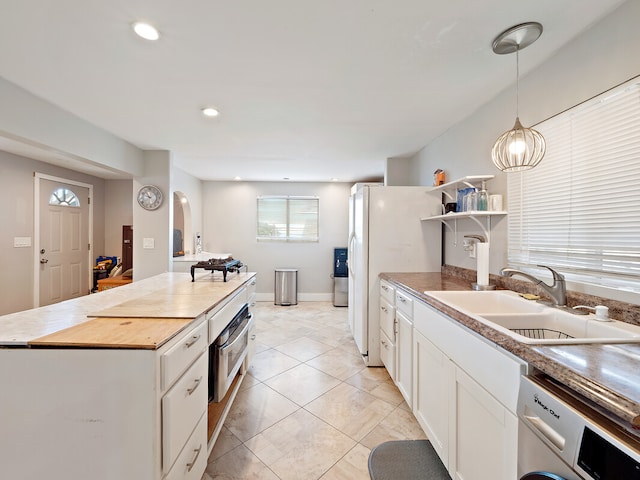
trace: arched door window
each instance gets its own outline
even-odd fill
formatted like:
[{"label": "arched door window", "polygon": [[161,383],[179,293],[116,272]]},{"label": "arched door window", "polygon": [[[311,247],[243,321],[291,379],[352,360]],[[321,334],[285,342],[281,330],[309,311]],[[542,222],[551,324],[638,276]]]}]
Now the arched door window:
[{"label": "arched door window", "polygon": [[62,206],[76,207],[80,207],[80,203],[77,197],[74,192],[66,188],[58,188],[52,192],[49,201],[49,205]]}]

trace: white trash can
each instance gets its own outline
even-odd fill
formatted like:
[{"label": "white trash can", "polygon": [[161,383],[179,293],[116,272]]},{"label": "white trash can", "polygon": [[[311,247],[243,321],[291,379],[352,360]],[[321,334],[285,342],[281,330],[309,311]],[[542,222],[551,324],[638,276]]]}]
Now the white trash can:
[{"label": "white trash can", "polygon": [[275,299],[274,304],[284,306],[297,305],[297,269],[285,268],[275,270]]}]

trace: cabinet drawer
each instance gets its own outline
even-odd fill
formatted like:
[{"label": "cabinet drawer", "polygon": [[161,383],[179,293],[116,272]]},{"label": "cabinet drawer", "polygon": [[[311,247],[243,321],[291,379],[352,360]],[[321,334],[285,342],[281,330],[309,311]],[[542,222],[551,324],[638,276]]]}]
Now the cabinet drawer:
[{"label": "cabinet drawer", "polygon": [[247,289],[243,286],[234,297],[227,301],[227,303],[218,310],[214,310],[206,315],[209,323],[209,343],[213,343],[222,331],[231,321],[247,301]]},{"label": "cabinet drawer", "polygon": [[196,362],[176,383],[162,399],[162,429],[163,451],[163,472],[169,470],[182,450],[195,428],[199,419],[207,409],[208,399],[208,351],[200,355]]},{"label": "cabinet drawer", "polygon": [[194,361],[202,351],[206,350],[208,346],[207,323],[203,322],[201,325],[182,337],[177,343],[161,356],[162,386],[162,390],[166,390]]},{"label": "cabinet drawer", "polygon": [[380,282],[380,293],[381,297],[388,301],[391,305],[395,305],[395,289],[390,283],[386,281],[381,279]]},{"label": "cabinet drawer", "polygon": [[247,298],[247,302],[251,305],[249,306],[253,306],[255,305],[256,283],[256,277],[253,277],[247,284],[247,292],[246,294]]},{"label": "cabinet drawer", "polygon": [[395,381],[396,379],[396,361],[395,363],[396,355],[396,347],[394,343],[387,337],[385,333],[381,329],[380,334],[380,355],[382,363],[384,364],[392,380]]},{"label": "cabinet drawer", "polygon": [[412,319],[413,315],[413,301],[411,297],[403,292],[396,290],[395,296],[396,298],[395,303],[397,310],[403,313],[408,319]]},{"label": "cabinet drawer", "polygon": [[380,326],[382,330],[390,340],[391,339],[395,341],[396,330],[395,332],[395,309],[385,298],[380,298]]},{"label": "cabinet drawer", "polygon": [[165,480],[200,480],[206,468],[207,462],[207,415],[203,414],[196,427],[170,471],[165,478]]}]

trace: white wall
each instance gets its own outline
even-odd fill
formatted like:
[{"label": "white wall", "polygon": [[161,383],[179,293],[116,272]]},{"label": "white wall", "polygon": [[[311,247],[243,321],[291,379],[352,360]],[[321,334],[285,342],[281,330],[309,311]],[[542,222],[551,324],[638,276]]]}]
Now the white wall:
[{"label": "white wall", "polygon": [[97,252],[96,256],[101,255],[122,257],[122,225],[133,225],[133,202],[134,200],[132,180],[105,180],[105,229],[104,252]]},{"label": "white wall", "polygon": [[[163,202],[157,210],[148,211],[144,209],[134,199],[133,214],[133,281],[138,280],[169,271],[172,254],[173,194],[171,190],[172,166],[171,152],[166,151],[144,151],[144,175],[133,179],[133,195],[137,198],[137,193],[142,186],[151,184],[159,187],[163,194]],[[145,238],[153,242],[152,248],[144,248]]]},{"label": "white wall", "polygon": [[141,176],[144,167],[142,151],[131,144],[51,104],[0,77],[0,135],[15,140],[52,152],[59,152],[61,157],[65,156],[104,166],[111,170]]},{"label": "white wall", "polygon": [[[2,193],[3,203],[0,213],[0,274],[0,315],[33,308],[34,268],[34,207],[33,203],[34,193],[34,172],[45,174],[93,185],[93,251],[96,256],[103,254],[105,247],[105,215],[104,210],[105,180],[19,156],[0,151],[0,189]],[[14,237],[30,237],[32,247],[14,248]]]},{"label": "white wall", "polygon": [[[351,185],[343,183],[229,182],[203,182],[203,209],[206,213],[203,222],[203,249],[210,252],[229,252],[248,266],[249,270],[258,273],[257,291],[261,298],[272,300],[274,292],[274,273],[276,268],[298,268],[298,300],[330,300],[334,282],[331,278],[334,247],[347,247],[348,231],[348,202]],[[320,241],[316,243],[281,243],[256,241],[256,221],[257,198],[261,195],[314,195],[320,198]]]},{"label": "white wall", "polygon": [[[524,125],[530,126],[640,74],[640,56],[637,49],[640,44],[640,29],[636,26],[640,14],[640,1],[630,0],[609,16],[569,43],[565,48],[520,81],[520,117]],[[495,139],[503,132],[511,128],[515,119],[515,86],[490,101],[469,117],[427,145],[413,157],[412,177],[418,178],[421,185],[433,185],[433,171],[444,167],[448,180],[470,175],[495,174],[497,178],[488,184],[489,192],[506,195],[506,174],[499,172],[491,162],[490,151]],[[462,249],[462,236],[468,232],[478,233],[477,227],[469,220],[459,221],[458,246],[454,246],[454,238],[452,232],[447,232],[445,244],[445,260],[447,264],[475,269],[475,260],[469,258]],[[495,223],[492,234],[490,271],[496,274],[507,261],[506,218]],[[521,66],[526,64],[526,49],[520,56]],[[515,61],[515,58],[505,57],[505,61]],[[510,203],[505,198],[506,210]],[[528,48],[536,48],[535,44]]]}]

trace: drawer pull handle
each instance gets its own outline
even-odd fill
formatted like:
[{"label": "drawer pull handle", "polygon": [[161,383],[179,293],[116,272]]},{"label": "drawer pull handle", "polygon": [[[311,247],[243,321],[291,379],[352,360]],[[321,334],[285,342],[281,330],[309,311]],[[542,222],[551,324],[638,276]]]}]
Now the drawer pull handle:
[{"label": "drawer pull handle", "polygon": [[405,299],[402,297],[397,297],[401,302],[406,303],[406,299]]},{"label": "drawer pull handle", "polygon": [[195,385],[191,388],[187,389],[188,395],[192,395],[199,386],[201,383],[203,377],[201,376],[193,382],[195,382]]},{"label": "drawer pull handle", "polygon": [[199,335],[194,335],[190,340],[185,343],[186,348],[190,348],[193,345],[201,338],[201,334],[197,334]]},{"label": "drawer pull handle", "polygon": [[252,341],[256,340],[256,336],[254,333],[251,337],[251,341]]},{"label": "drawer pull handle", "polygon": [[382,285],[381,287],[383,290],[388,291],[389,289],[386,285]]},{"label": "drawer pull handle", "polygon": [[386,313],[387,312],[387,308],[383,306],[382,305],[381,310]]},{"label": "drawer pull handle", "polygon": [[256,280],[252,281],[250,285],[253,286],[257,285],[256,284],[256,281],[254,281]]},{"label": "drawer pull handle", "polygon": [[195,455],[192,461],[186,465],[188,469],[187,471],[190,472],[195,465],[200,453],[202,449],[202,444],[196,449],[194,449]]}]

